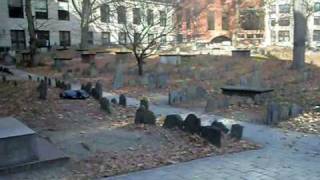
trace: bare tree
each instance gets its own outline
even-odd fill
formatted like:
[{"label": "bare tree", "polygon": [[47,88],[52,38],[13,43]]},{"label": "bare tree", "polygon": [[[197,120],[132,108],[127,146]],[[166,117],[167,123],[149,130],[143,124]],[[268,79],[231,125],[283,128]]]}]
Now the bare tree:
[{"label": "bare tree", "polygon": [[305,63],[305,49],[306,33],[307,25],[305,7],[304,0],[295,0],[294,3],[294,39],[293,58],[292,69],[298,69],[299,70],[303,68]]},{"label": "bare tree", "polygon": [[32,66],[35,65],[34,60],[35,62],[34,57],[36,53],[37,47],[37,40],[35,30],[35,25],[34,18],[32,12],[32,5],[31,1],[33,0],[26,0],[25,9],[27,18],[28,30],[29,35],[30,39],[29,43],[30,57],[31,64],[28,65]]},{"label": "bare tree", "polygon": [[[161,2],[152,2],[144,0],[135,0],[133,1],[119,1],[113,4],[116,10],[118,15],[118,23],[114,24],[113,23],[113,27],[108,26],[107,28],[115,28],[118,30],[119,34],[118,33],[119,44],[128,49],[132,51],[137,62],[138,69],[138,73],[141,77],[143,74],[143,66],[145,59],[156,53],[163,44],[168,43],[167,41],[170,36],[174,35],[174,31],[176,28],[176,18],[174,18],[174,14],[177,6],[173,3]],[[128,12],[126,11],[132,11],[132,16],[127,16]]]}]

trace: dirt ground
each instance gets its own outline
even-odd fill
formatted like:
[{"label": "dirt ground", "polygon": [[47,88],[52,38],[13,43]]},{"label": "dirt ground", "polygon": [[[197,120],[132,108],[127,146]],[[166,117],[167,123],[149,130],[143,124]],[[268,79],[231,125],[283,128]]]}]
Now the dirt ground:
[{"label": "dirt ground", "polygon": [[191,135],[178,130],[168,130],[164,129],[159,125],[155,126],[133,125],[135,109],[131,108],[124,108],[114,105],[112,114],[110,115],[102,111],[97,101],[91,98],[84,100],[64,100],[59,98],[59,93],[61,90],[54,88],[49,88],[47,100],[39,100],[36,88],[36,82],[28,81],[18,81],[17,86],[12,83],[0,83],[0,116],[14,116],[36,131],[39,135],[55,145],[72,159],[66,164],[58,167],[46,168],[9,175],[8,178],[15,179],[92,179],[109,176],[181,162],[208,156],[217,155],[255,149],[259,148],[259,146],[244,140],[236,142],[228,137],[224,137],[224,143],[222,148],[217,148],[196,135]]}]

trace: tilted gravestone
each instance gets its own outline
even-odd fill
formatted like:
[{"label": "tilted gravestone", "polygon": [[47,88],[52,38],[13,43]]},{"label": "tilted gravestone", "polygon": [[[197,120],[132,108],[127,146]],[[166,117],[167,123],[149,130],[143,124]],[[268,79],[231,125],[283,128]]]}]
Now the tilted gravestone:
[{"label": "tilted gravestone", "polygon": [[95,94],[92,95],[94,95],[94,99],[95,97],[98,101],[101,97],[102,98],[103,93],[103,89],[102,84],[99,80],[98,83],[97,81],[94,90],[95,88]]},{"label": "tilted gravestone", "polygon": [[221,131],[226,134],[230,131],[229,130],[222,122],[214,121],[211,125],[211,126],[221,130]]},{"label": "tilted gravestone", "polygon": [[244,127],[239,124],[233,124],[231,128],[231,131],[230,136],[238,140],[240,140],[242,138],[243,130]]},{"label": "tilted gravestone", "polygon": [[197,116],[193,114],[189,114],[186,118],[184,122],[184,131],[192,133],[199,133],[200,131],[201,125],[201,121]]},{"label": "tilted gravestone", "polygon": [[111,101],[111,103],[116,105],[117,104],[117,100],[114,98],[112,98]]},{"label": "tilted gravestone", "polygon": [[47,83],[43,80],[42,79],[37,89],[40,95],[39,96],[40,99],[45,100],[47,99],[47,92],[48,88]]},{"label": "tilted gravestone", "polygon": [[109,99],[105,97],[102,98],[98,101],[100,101],[100,105],[101,109],[102,109],[108,113],[109,114],[113,113],[112,112],[111,105]]},{"label": "tilted gravestone", "polygon": [[175,128],[178,127],[179,129],[183,129],[183,124],[184,124],[183,120],[181,116],[177,114],[172,114],[174,115],[167,115],[164,122],[163,127],[169,129]]},{"label": "tilted gravestone", "polygon": [[218,147],[221,147],[222,141],[222,134],[221,130],[215,127],[209,126],[203,126],[202,128],[201,126],[201,131],[200,133],[201,137],[202,137],[207,140],[214,145]]},{"label": "tilted gravestone", "polygon": [[153,112],[147,109],[146,109],[143,105],[139,107],[136,112],[135,117],[135,124],[148,124],[155,125],[156,121],[156,118]]},{"label": "tilted gravestone", "polygon": [[87,85],[84,86],[84,90],[89,94],[91,94],[92,90],[92,84],[93,83],[89,82],[85,84]]},{"label": "tilted gravestone", "polygon": [[121,94],[119,97],[119,105],[126,107],[127,106],[127,102],[126,97],[124,94]]}]

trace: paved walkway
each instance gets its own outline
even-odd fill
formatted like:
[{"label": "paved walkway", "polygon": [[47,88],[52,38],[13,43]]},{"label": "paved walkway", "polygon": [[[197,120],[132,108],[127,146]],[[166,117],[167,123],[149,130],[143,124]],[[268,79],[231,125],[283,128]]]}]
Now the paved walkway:
[{"label": "paved walkway", "polygon": [[[201,117],[203,126],[215,120],[223,121],[229,126],[234,123],[239,123],[245,126],[244,133],[244,138],[258,143],[264,146],[262,149],[258,150],[205,158],[163,167],[131,173],[124,175],[107,178],[102,180],[225,180],[237,180],[241,179],[252,180],[271,180],[275,179],[284,180],[320,180],[320,136],[303,134],[294,132],[286,132],[282,130],[261,125],[257,125],[243,122],[238,122],[220,117],[199,112],[192,112],[189,110],[171,107],[162,103],[158,103],[149,107],[158,115],[177,114],[185,116],[189,113],[194,113]],[[128,98],[128,105],[137,107],[139,103],[136,99]],[[112,98],[118,95],[108,93],[103,95]],[[21,77],[26,75],[20,71],[16,71]]]}]

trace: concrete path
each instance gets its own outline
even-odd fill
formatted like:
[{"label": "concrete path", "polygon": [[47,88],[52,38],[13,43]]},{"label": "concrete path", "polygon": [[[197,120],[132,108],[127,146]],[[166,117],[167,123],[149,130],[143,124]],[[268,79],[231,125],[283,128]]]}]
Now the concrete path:
[{"label": "concrete path", "polygon": [[[176,114],[180,114],[185,117],[188,113],[194,113],[201,117],[203,126],[213,121],[218,120],[224,122],[229,126],[234,123],[239,123],[245,126],[244,133],[244,138],[263,145],[262,149],[258,150],[205,158],[163,167],[142,171],[131,173],[124,175],[106,178],[102,180],[225,180],[237,180],[241,179],[252,180],[271,180],[275,179],[284,180],[320,180],[320,136],[314,135],[310,135],[294,132],[287,132],[280,129],[272,128],[266,126],[253,124],[242,122],[238,122],[213,115],[206,114],[202,112],[192,112],[189,110],[171,107],[161,102],[156,105],[151,104],[150,109],[158,115]],[[137,107],[139,104],[138,100],[129,97],[127,100],[129,106]],[[111,98],[119,95],[104,92],[104,96]],[[17,69],[19,76],[25,76],[27,75]]]}]

